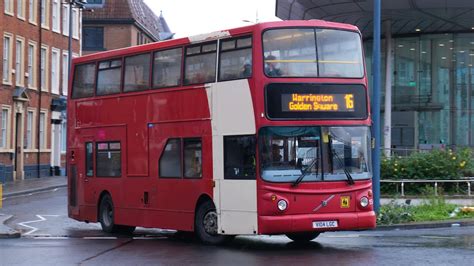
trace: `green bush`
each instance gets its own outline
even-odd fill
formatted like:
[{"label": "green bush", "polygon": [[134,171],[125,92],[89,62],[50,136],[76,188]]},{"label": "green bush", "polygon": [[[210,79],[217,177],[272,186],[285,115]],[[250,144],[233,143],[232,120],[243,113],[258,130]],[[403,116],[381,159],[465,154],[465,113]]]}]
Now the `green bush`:
[{"label": "green bush", "polygon": [[457,179],[466,176],[474,176],[474,162],[473,151],[468,148],[464,148],[457,151],[447,150],[436,150],[429,152],[415,153],[407,157],[402,157],[382,158],[381,169],[381,179]]}]

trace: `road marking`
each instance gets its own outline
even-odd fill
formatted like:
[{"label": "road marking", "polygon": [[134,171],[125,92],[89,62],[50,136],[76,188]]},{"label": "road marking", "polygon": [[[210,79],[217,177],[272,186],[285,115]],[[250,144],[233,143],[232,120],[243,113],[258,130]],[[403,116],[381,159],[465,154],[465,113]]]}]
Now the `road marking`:
[{"label": "road marking", "polygon": [[420,236],[421,238],[436,239],[456,239],[456,237],[446,236]]},{"label": "road marking", "polygon": [[45,221],[48,220],[44,217],[57,217],[61,215],[37,215],[35,216],[39,218],[39,220],[28,221],[20,223],[18,223],[18,225],[32,229],[28,232],[23,234],[24,235],[30,235],[35,232],[39,230],[40,229],[35,227],[31,226],[25,224],[28,224]]},{"label": "road marking", "polygon": [[83,237],[83,239],[92,240],[114,240],[119,238],[116,237]]},{"label": "road marking", "polygon": [[324,235],[324,237],[331,238],[355,238],[353,237],[357,238],[361,236],[358,234],[349,234],[347,235]]}]

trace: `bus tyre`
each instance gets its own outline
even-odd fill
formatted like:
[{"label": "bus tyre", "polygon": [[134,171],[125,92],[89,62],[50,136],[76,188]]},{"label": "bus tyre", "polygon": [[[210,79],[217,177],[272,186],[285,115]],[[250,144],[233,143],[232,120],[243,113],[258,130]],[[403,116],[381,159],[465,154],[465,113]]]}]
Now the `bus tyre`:
[{"label": "bus tyre", "polygon": [[119,231],[119,226],[115,224],[114,219],[114,208],[111,196],[107,194],[102,197],[102,198],[100,202],[99,209],[99,220],[103,231],[107,233],[113,233]]},{"label": "bus tyre", "polygon": [[318,232],[299,232],[297,233],[290,233],[286,234],[287,237],[295,242],[301,243],[308,242],[309,242],[319,236],[320,233]]},{"label": "bus tyre", "polygon": [[217,231],[217,215],[215,207],[211,201],[206,201],[199,206],[195,217],[195,232],[197,236],[200,241],[206,244],[213,245],[218,245],[230,240],[233,237],[224,235],[219,235]]},{"label": "bus tyre", "polygon": [[135,232],[136,227],[134,226],[120,225],[116,225],[117,229],[118,232],[125,235],[129,235],[133,234],[134,230]]}]

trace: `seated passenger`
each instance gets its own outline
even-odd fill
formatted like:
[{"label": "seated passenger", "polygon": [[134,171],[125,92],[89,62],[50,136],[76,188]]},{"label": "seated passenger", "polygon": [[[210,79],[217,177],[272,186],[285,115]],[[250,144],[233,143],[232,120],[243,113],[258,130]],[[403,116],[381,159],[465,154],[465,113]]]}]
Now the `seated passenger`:
[{"label": "seated passenger", "polygon": [[265,73],[267,76],[274,77],[282,76],[282,72],[281,71],[277,66],[276,61],[276,57],[272,55],[270,55],[265,58]]}]

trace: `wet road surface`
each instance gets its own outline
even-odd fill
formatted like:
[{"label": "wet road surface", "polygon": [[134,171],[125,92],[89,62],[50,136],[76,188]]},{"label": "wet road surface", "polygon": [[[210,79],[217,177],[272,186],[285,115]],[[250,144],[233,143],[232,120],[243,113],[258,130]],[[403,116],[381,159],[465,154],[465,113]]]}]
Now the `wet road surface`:
[{"label": "wet road surface", "polygon": [[474,265],[474,227],[458,227],[430,229],[325,233],[307,245],[298,245],[283,236],[250,236],[238,237],[227,245],[216,247],[202,245],[191,237],[175,235],[172,231],[138,228],[133,236],[108,235],[102,232],[98,224],[87,224],[74,221],[67,217],[66,199],[66,189],[57,189],[56,191],[6,199],[1,213],[13,214],[15,218],[9,221],[8,225],[22,231],[23,235],[21,239],[0,239],[0,265],[78,265],[133,265],[137,264],[172,265],[192,264],[197,265],[209,264],[216,265],[358,265]]}]

